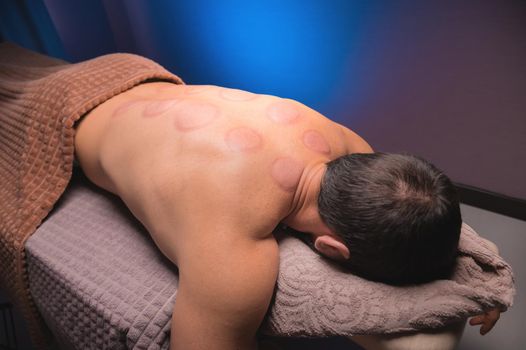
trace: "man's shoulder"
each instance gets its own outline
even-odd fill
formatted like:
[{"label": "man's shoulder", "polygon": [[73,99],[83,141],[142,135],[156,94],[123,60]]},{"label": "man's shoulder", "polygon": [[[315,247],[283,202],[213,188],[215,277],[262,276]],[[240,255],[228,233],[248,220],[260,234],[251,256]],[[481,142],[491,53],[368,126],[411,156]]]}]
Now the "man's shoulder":
[{"label": "man's shoulder", "polygon": [[339,124],[338,125],[343,136],[343,139],[348,153],[372,153],[374,152],[372,148],[367,141],[355,132],[343,125]]}]

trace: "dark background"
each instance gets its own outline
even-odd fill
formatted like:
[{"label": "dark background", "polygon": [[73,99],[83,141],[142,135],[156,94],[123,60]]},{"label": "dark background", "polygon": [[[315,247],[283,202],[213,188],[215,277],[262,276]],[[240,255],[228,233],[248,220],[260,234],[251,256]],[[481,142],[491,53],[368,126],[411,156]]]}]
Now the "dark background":
[{"label": "dark background", "polygon": [[75,62],[114,52],[132,52],[151,58],[181,77],[189,84],[214,84],[296,99],[358,132],[378,151],[413,153],[425,157],[447,173],[454,181],[526,201],[526,1],[352,1],[348,0],[260,1],[224,1],[204,0],[182,1],[112,0],[50,0],[18,1],[0,0],[0,27],[2,38],[43,53]]},{"label": "dark background", "polygon": [[[520,199],[523,209],[526,190],[526,1],[498,0],[417,0],[409,1],[295,0],[236,1],[220,0],[0,0],[0,38],[49,55],[76,62],[113,52],[131,52],[151,58],[181,77],[189,84],[214,84],[296,99],[360,133],[376,150],[413,153],[427,158],[445,171],[456,182]],[[502,255],[514,268],[518,292],[514,307],[504,314],[494,330],[483,338],[479,336],[477,327],[467,327],[458,350],[520,349],[525,342],[526,316],[525,288],[525,221],[512,219],[462,205],[463,219],[485,237],[497,243]],[[497,211],[499,206],[516,206],[514,202],[497,200],[491,196],[492,210]],[[316,341],[297,345],[300,349],[323,348]],[[18,336],[20,349],[27,349],[28,337]],[[325,344],[325,348],[338,348],[336,341]],[[467,204],[479,205],[483,198]],[[5,301],[0,290],[0,302]]]}]

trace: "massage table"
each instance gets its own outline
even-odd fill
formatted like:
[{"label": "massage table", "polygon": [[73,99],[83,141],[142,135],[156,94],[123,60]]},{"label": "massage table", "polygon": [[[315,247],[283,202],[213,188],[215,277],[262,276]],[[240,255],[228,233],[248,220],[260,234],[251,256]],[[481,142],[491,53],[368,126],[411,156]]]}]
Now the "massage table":
[{"label": "massage table", "polygon": [[[89,349],[120,348],[155,349],[168,347],[171,314],[177,291],[177,268],[161,254],[149,235],[118,198],[93,186],[75,170],[70,183],[74,151],[74,124],[87,112],[108,99],[141,83],[152,81],[166,81],[183,85],[180,78],[147,58],[127,53],[116,53],[73,64],[37,53],[10,43],[0,43],[0,102],[2,106],[0,149],[0,176],[2,180],[0,223],[0,277],[24,316],[34,343],[41,346],[48,343],[40,315],[63,349]],[[458,267],[452,279],[432,282],[424,286],[400,290],[359,278],[337,268],[317,255],[296,238],[288,237],[280,241],[280,268],[274,302],[261,328],[262,342],[275,347],[289,341],[292,336],[309,336],[354,335],[352,339],[368,348],[453,348],[460,336],[465,319],[497,305],[511,306],[515,291],[511,267],[487,247],[473,230],[464,224],[459,245]],[[369,334],[391,334],[415,329],[419,333],[409,336],[355,336]],[[424,334],[422,329],[443,329],[440,333]],[[453,321],[463,325],[445,330]],[[372,294],[376,297],[374,306],[370,301]],[[267,337],[270,333],[284,338]]]},{"label": "massage table", "polygon": [[[118,198],[92,185],[77,169],[70,185],[47,219],[28,240],[25,247],[27,257],[31,295],[46,323],[52,332],[60,349],[167,349],[169,342],[170,319],[177,290],[177,268],[160,252],[147,232]],[[367,349],[439,349],[443,350],[454,349],[461,336],[465,322],[449,325],[441,331],[421,332],[406,335],[374,336],[355,336],[347,343],[340,339],[337,349],[361,349],[356,343]],[[296,338],[283,338],[261,335],[261,349],[282,349],[307,348],[308,340]],[[126,218],[127,224],[142,228],[131,235],[117,228],[116,224],[118,216]],[[317,345],[311,349],[325,349],[335,344],[336,339],[316,339],[309,343]]]}]

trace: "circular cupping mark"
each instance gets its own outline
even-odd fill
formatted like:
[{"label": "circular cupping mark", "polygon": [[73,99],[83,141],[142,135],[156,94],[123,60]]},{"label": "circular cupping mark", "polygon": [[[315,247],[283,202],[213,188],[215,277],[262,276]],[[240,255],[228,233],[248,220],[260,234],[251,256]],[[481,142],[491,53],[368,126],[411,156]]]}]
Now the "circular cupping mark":
[{"label": "circular cupping mark", "polygon": [[151,101],[145,108],[143,112],[143,116],[146,117],[155,117],[160,115],[164,113],[179,103],[181,101],[174,99],[167,99],[169,100],[155,101]]},{"label": "circular cupping mark", "polygon": [[321,133],[315,130],[307,130],[303,135],[303,142],[306,147],[310,150],[317,153],[325,154],[327,155],[331,153],[330,145],[325,138]]},{"label": "circular cupping mark", "polygon": [[297,187],[303,172],[304,167],[301,162],[290,157],[280,157],[275,160],[272,164],[271,172],[271,176],[278,186],[282,189],[288,192],[294,192]]},{"label": "circular cupping mark", "polygon": [[262,138],[257,132],[250,128],[246,127],[239,127],[230,130],[226,133],[225,137],[225,141],[228,147],[233,151],[241,152],[245,152],[252,151],[258,149],[262,142]]},{"label": "circular cupping mark", "polygon": [[124,102],[115,109],[112,114],[113,117],[118,117],[126,115],[132,108],[144,102],[143,100],[129,100]]},{"label": "circular cupping mark", "polygon": [[299,119],[300,115],[298,108],[291,103],[286,101],[279,101],[270,104],[267,108],[266,112],[268,117],[273,121],[277,123],[284,124],[290,124],[295,122]]},{"label": "circular cupping mark", "polygon": [[189,101],[185,101],[185,103],[181,103],[174,109],[175,125],[178,130],[185,132],[192,131],[204,127],[214,121],[219,115],[219,110],[215,105],[205,102]]}]

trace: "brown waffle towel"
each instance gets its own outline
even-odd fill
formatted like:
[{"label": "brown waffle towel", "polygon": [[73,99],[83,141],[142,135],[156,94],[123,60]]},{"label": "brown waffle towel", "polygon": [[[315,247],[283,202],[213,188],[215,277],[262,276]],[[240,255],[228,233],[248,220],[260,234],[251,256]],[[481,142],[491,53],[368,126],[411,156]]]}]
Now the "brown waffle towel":
[{"label": "brown waffle towel", "polygon": [[43,348],[49,341],[49,335],[30,296],[24,249],[25,240],[33,233],[50,211],[63,192],[71,177],[74,152],[74,123],[84,114],[108,99],[139,84],[149,80],[169,81],[178,84],[184,84],[181,79],[149,59],[136,55],[124,53],[109,54],[74,64],[39,54],[10,43],[0,43],[0,50],[0,282],[28,321],[29,330],[35,344]]}]

